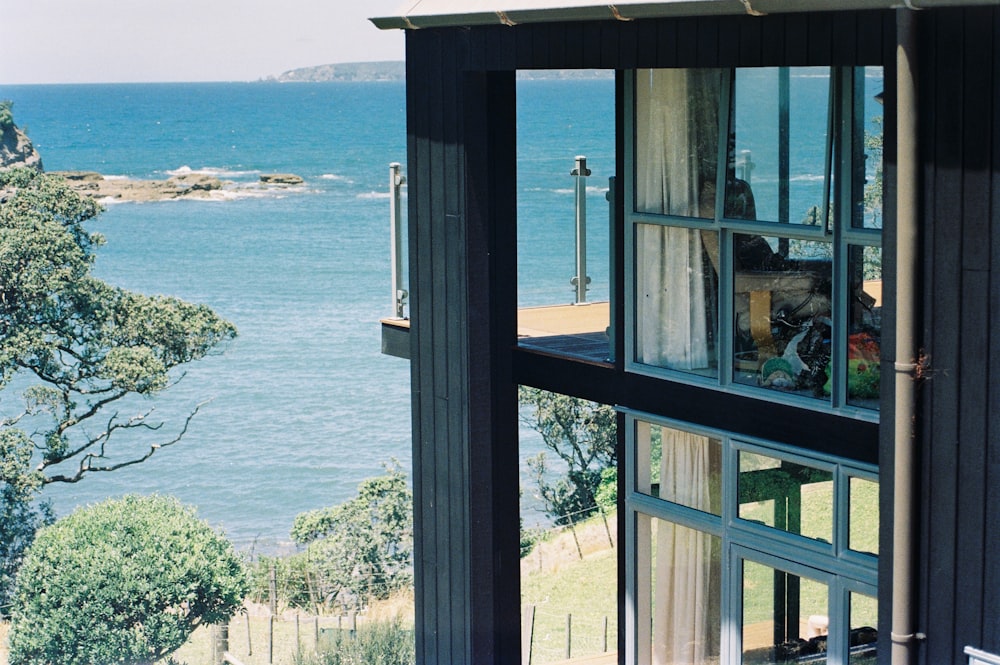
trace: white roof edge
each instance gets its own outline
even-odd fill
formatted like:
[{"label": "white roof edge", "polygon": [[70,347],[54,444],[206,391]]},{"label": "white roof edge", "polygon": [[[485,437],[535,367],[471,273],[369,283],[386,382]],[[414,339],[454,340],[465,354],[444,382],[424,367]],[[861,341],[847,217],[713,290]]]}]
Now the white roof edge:
[{"label": "white roof edge", "polygon": [[[462,27],[480,25],[535,23],[592,20],[619,20],[626,21],[646,18],[751,14],[756,15],[817,11],[909,8],[918,9],[1000,4],[1000,0],[662,0],[658,2],[621,2],[614,4],[593,4],[539,0],[496,0],[492,2],[457,2],[453,0],[419,0],[398,16],[370,18],[379,29],[414,29],[438,27]],[[468,10],[469,5],[477,5],[476,9]]]}]

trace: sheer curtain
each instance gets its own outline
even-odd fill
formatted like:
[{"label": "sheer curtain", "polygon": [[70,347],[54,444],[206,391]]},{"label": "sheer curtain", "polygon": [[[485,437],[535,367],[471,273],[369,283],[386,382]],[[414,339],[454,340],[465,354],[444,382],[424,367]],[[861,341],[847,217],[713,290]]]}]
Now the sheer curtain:
[{"label": "sheer curtain", "polygon": [[[636,206],[638,211],[692,217],[713,217],[718,143],[718,110],[721,76],[719,70],[641,70],[637,75]],[[649,224],[639,224],[636,231],[636,361],[677,370],[705,369],[709,364],[709,326],[706,311],[706,293],[704,256],[700,231]]]},{"label": "sheer curtain", "polygon": [[[722,78],[719,70],[666,70],[638,71],[636,90],[636,205],[638,212],[713,218],[718,156],[718,111]],[[706,265],[700,230],[639,223],[636,233],[636,361],[677,370],[697,370],[709,367],[709,319],[706,304]],[[657,521],[653,577],[652,664],[704,663],[718,657],[720,602],[713,581],[712,536],[668,521]],[[711,512],[712,445],[707,437],[663,427],[659,496],[666,500],[700,510]]]},{"label": "sheer curtain", "polygon": [[[709,534],[669,522],[660,522],[657,533],[653,628],[652,661],[654,665],[697,664],[709,662],[718,657],[720,599],[717,585],[713,585],[713,577],[718,580],[718,573],[712,569],[720,563],[713,561],[712,538]],[[707,512],[713,512],[712,497],[713,476],[718,474],[717,444],[706,437],[664,427],[662,431],[662,458],[660,472],[660,498]]]}]

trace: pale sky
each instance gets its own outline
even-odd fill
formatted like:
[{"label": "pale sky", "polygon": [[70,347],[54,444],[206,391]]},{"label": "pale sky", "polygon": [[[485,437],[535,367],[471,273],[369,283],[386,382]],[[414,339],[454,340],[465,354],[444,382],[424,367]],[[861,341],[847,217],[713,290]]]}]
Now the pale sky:
[{"label": "pale sky", "polygon": [[380,31],[366,19],[394,14],[404,2],[400,0],[0,0],[0,84],[108,82],[141,82],[252,81],[300,67],[344,62],[402,60],[405,54],[402,30]]}]

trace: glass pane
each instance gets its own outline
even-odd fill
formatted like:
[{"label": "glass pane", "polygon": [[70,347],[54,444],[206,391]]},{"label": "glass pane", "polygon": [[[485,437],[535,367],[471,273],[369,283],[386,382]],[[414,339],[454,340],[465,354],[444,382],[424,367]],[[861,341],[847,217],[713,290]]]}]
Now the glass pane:
[{"label": "glass pane", "polygon": [[[519,345],[567,356],[605,362],[612,355],[609,300],[612,292],[610,260],[608,185],[615,168],[614,75],[609,71],[594,71],[575,81],[517,78],[517,217],[517,340]],[[593,113],[591,122],[569,122],[584,108]],[[577,156],[585,156],[586,171],[577,171]]]},{"label": "glass pane", "polygon": [[851,300],[849,304],[849,325],[847,359],[847,377],[848,403],[874,409],[879,409],[882,287],[882,248],[872,246],[864,247],[855,246],[850,248],[848,261],[851,290]]},{"label": "glass pane", "polygon": [[861,129],[861,153],[863,157],[858,170],[864,175],[859,192],[863,204],[861,218],[855,217],[854,225],[866,228],[882,229],[883,207],[883,103],[884,79],[882,67],[866,67],[858,70],[856,89],[860,118],[855,122]]},{"label": "glass pane", "polygon": [[721,515],[721,503],[722,445],[721,440],[637,420],[636,428],[637,464],[637,491],[675,503],[716,515]]},{"label": "glass pane", "polygon": [[877,482],[855,477],[851,477],[849,483],[849,538],[848,547],[853,550],[878,555],[879,551],[879,486]]},{"label": "glass pane", "polygon": [[832,472],[745,451],[740,451],[738,489],[740,518],[827,543],[832,543],[834,492]]},{"label": "glass pane", "polygon": [[718,282],[716,267],[718,260],[718,233],[640,223],[636,230],[636,283],[635,360],[641,363],[717,377],[716,357]]},{"label": "glass pane", "polygon": [[878,617],[878,606],[876,598],[858,593],[850,593],[850,602],[849,664],[854,665],[875,665],[877,658],[876,648]]},{"label": "glass pane", "polygon": [[640,536],[638,595],[643,598],[638,609],[639,646],[637,657],[639,663],[672,663],[709,664],[719,662],[721,631],[721,539],[712,535],[659,519],[640,516]]},{"label": "glass pane", "polygon": [[735,382],[816,397],[824,397],[830,353],[832,248],[830,243],[738,234],[734,238],[734,378]]},{"label": "glass pane", "polygon": [[566,659],[567,649],[573,658],[585,658],[616,650],[618,584],[616,514],[617,499],[616,484],[616,413],[611,407],[573,397],[521,386],[519,392],[521,425],[518,440],[520,491],[520,591],[525,647],[530,648],[535,664]]},{"label": "glass pane", "polygon": [[808,663],[825,663],[829,619],[828,614],[828,588],[825,584],[789,573],[758,563],[744,560],[743,565],[743,581],[742,662],[746,664],[772,664],[794,662],[809,656]]},{"label": "glass pane", "polygon": [[722,70],[651,69],[636,72],[635,209],[640,212],[691,217],[714,218],[718,154],[718,113],[721,94]]},{"label": "glass pane", "polygon": [[827,146],[830,93],[830,70],[825,68],[754,68],[736,70],[726,203],[726,217],[798,224],[816,224],[821,222],[823,210],[829,202],[829,184],[827,176]]}]

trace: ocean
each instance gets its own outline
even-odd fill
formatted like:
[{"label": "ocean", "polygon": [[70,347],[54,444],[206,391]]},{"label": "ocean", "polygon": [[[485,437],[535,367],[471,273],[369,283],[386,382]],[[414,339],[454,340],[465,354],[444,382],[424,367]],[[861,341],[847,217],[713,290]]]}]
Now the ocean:
[{"label": "ocean", "polygon": [[[359,482],[395,459],[407,471],[411,460],[408,362],[381,354],[379,318],[391,315],[389,252],[389,163],[406,161],[404,84],[382,82],[307,84],[235,83],[0,86],[0,99],[12,99],[15,121],[30,134],[48,170],[91,170],[113,177],[163,179],[174,173],[203,172],[249,186],[263,173],[293,173],[304,177],[304,185],[281,190],[244,189],[224,199],[112,204],[89,226],[108,240],[98,251],[94,274],[114,284],[148,294],[167,294],[209,305],[238,326],[240,336],[220,353],[190,365],[179,382],[150,402],[128,405],[135,411],[150,409],[174,431],[187,413],[206,400],[182,441],[140,465],[44,489],[59,515],[79,506],[126,493],[165,493],[197,507],[199,514],[245,550],[272,551],[284,549],[296,514],[342,502],[352,496]],[[591,299],[607,298],[607,179],[614,169],[614,108],[612,79],[519,81],[519,207],[521,305],[567,303],[573,298],[573,157],[585,154],[593,174],[589,181]],[[522,432],[522,458],[537,451],[540,445],[530,430]]]}]

